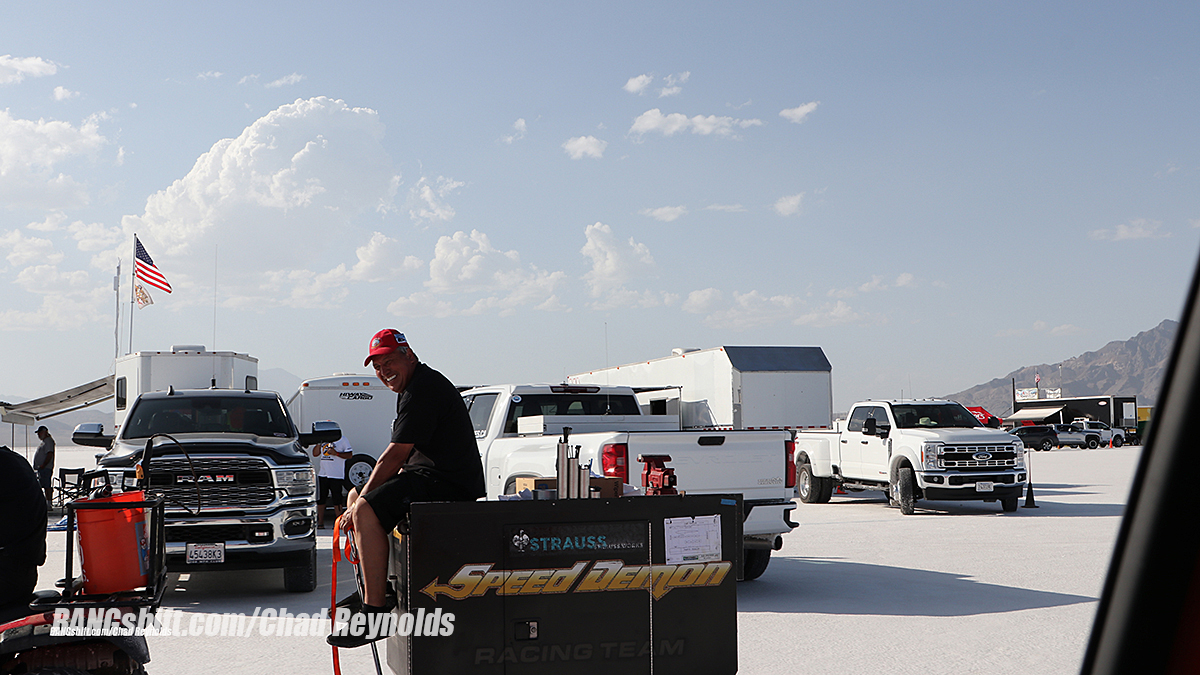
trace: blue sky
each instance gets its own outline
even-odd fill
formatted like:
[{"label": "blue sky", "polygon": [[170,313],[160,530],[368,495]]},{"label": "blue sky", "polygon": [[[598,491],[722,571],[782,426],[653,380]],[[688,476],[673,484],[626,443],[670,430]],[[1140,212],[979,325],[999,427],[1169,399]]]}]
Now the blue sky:
[{"label": "blue sky", "polygon": [[557,380],[582,370],[664,356],[673,348],[729,344],[820,345],[834,364],[835,405],[842,410],[857,398],[947,394],[1031,364],[1056,362],[1177,318],[1200,241],[1200,164],[1197,123],[1200,8],[1193,4],[996,3],[610,3],[582,10],[557,3],[435,4],[208,3],[188,5],[13,2],[0,29],[0,329],[6,396],[41,396],[109,373],[116,348],[113,273],[122,259],[120,351],[129,348],[129,272],[134,231],[176,290],[134,313],[133,349],[150,351],[185,342],[247,353],[303,378],[361,369],[369,335],[384,326],[404,330],[420,357],[459,383]]}]

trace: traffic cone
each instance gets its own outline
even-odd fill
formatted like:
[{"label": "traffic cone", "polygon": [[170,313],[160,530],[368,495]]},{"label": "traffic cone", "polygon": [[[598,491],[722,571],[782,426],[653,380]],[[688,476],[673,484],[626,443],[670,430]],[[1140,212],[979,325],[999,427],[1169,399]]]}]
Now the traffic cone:
[{"label": "traffic cone", "polygon": [[1033,485],[1031,478],[1027,484],[1027,490],[1026,499],[1023,508],[1040,508],[1035,504]]}]

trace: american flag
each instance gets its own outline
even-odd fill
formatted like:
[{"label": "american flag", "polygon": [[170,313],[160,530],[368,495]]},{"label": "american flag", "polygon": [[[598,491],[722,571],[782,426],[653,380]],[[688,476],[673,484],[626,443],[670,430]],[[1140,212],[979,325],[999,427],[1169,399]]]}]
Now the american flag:
[{"label": "american flag", "polygon": [[135,277],[152,286],[168,293],[172,293],[172,288],[165,278],[155,265],[151,258],[135,235]]}]

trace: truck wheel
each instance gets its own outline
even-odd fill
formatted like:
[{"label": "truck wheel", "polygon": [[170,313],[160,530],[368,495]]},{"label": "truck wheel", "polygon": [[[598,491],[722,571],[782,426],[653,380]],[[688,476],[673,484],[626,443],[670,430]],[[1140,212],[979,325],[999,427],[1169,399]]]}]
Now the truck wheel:
[{"label": "truck wheel", "polygon": [[1087,447],[1090,449],[1095,449],[1099,447],[1099,443],[1098,438],[1094,437],[1089,437],[1087,441]]},{"label": "truck wheel", "polygon": [[1053,443],[1048,439],[1043,439],[1040,445],[1040,450],[1045,451],[1050,451],[1053,447]]},{"label": "truck wheel", "polygon": [[315,546],[309,553],[306,561],[300,565],[284,568],[284,589],[289,592],[312,592],[317,586],[316,571],[316,551]]},{"label": "truck wheel", "polygon": [[1000,501],[1004,512],[1016,512],[1018,505],[1018,495],[1012,495],[1014,496],[1003,498]]},{"label": "truck wheel", "polygon": [[748,581],[756,579],[762,575],[769,565],[771,549],[744,549],[743,581]]},{"label": "truck wheel", "polygon": [[819,503],[822,492],[821,479],[813,476],[811,464],[805,463],[798,468],[797,486],[800,498],[803,503]]},{"label": "truck wheel", "polygon": [[834,480],[831,476],[824,478],[816,478],[816,484],[819,488],[816,503],[828,503],[832,496],[834,489]]},{"label": "truck wheel", "polygon": [[361,488],[367,481],[374,466],[374,459],[366,455],[355,455],[347,462],[345,476],[347,481],[355,488]]},{"label": "truck wheel", "polygon": [[1123,443],[1123,438],[1119,436],[1114,436],[1112,439],[1112,447],[1117,448],[1122,447]]},{"label": "truck wheel", "polygon": [[895,494],[895,499],[899,506],[902,515],[911,515],[915,513],[915,501],[914,496],[915,478],[914,473],[912,468],[906,466],[899,469],[898,474],[897,483],[893,491]]}]

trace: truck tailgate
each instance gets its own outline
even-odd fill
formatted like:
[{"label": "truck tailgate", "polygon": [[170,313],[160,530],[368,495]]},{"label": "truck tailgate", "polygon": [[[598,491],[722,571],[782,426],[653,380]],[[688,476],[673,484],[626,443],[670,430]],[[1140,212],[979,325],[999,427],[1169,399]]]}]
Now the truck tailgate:
[{"label": "truck tailgate", "polygon": [[785,431],[697,431],[662,433],[629,433],[629,483],[641,486],[640,475],[644,465],[636,461],[637,455],[669,455],[672,460],[666,465],[674,469],[679,490],[691,494],[740,492],[746,500],[765,500],[792,499],[793,489],[785,487],[786,445],[791,436]]}]

